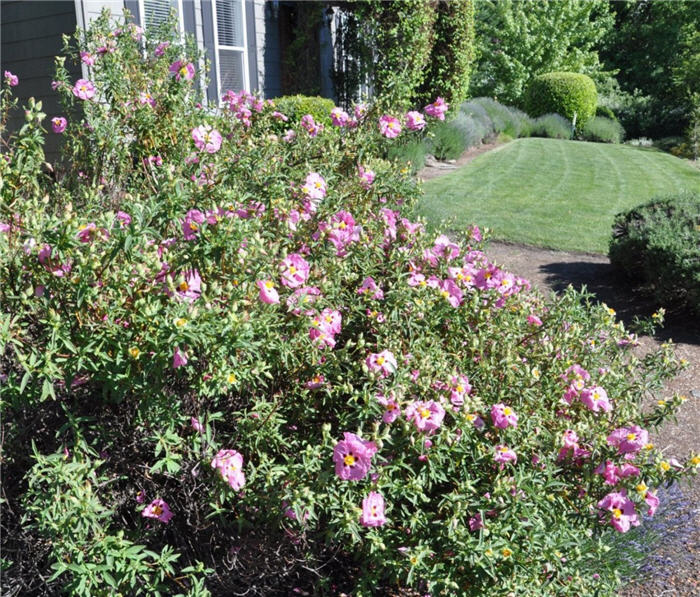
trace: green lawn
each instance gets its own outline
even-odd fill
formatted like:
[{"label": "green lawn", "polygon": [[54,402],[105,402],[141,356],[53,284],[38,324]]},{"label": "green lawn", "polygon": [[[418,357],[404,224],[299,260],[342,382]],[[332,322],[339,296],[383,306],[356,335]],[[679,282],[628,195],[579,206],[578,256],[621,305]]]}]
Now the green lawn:
[{"label": "green lawn", "polygon": [[686,189],[700,192],[700,172],[687,163],[670,155],[653,150],[629,146],[535,138],[527,138],[513,141],[493,151],[481,155],[460,169],[424,183],[425,196],[419,204],[419,211],[433,227],[445,219],[448,228],[455,230],[472,223],[492,229],[494,238],[559,249],[606,253],[614,215],[660,194],[669,194]]}]

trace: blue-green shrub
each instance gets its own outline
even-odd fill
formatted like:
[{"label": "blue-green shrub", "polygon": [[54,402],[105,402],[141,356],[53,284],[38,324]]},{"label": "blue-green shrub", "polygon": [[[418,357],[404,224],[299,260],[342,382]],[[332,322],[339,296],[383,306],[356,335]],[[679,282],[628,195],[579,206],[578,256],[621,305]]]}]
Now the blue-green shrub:
[{"label": "blue-green shrub", "polygon": [[584,140],[597,142],[612,143],[621,143],[624,139],[625,132],[621,124],[615,120],[605,117],[599,116],[595,116],[584,125],[581,135]]},{"label": "blue-green shrub", "polygon": [[545,137],[557,139],[571,139],[573,134],[571,123],[565,118],[557,114],[546,114],[534,119],[531,135],[539,137]]}]

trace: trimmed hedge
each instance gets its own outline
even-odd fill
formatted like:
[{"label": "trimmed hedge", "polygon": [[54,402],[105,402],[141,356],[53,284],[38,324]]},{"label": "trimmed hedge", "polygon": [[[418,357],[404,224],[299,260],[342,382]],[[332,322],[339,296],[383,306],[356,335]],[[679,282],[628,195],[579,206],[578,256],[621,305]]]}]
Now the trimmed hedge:
[{"label": "trimmed hedge", "polygon": [[316,122],[327,126],[331,126],[330,112],[335,107],[335,103],[330,99],[316,96],[295,95],[291,96],[284,96],[273,99],[277,109],[284,114],[293,122],[298,122],[305,114],[311,114]]},{"label": "trimmed hedge", "polygon": [[649,287],[660,304],[684,304],[696,311],[700,311],[700,247],[698,229],[700,225],[700,195],[691,192],[657,199],[616,216],[609,251],[611,263],[631,278]]},{"label": "trimmed hedge", "polygon": [[535,77],[530,84],[525,94],[524,101],[525,109],[530,116],[535,117],[550,113],[557,113],[573,121],[576,116],[576,131],[581,131],[588,120],[595,115],[597,100],[597,92],[595,84],[591,78],[582,74],[566,72],[552,72]]}]

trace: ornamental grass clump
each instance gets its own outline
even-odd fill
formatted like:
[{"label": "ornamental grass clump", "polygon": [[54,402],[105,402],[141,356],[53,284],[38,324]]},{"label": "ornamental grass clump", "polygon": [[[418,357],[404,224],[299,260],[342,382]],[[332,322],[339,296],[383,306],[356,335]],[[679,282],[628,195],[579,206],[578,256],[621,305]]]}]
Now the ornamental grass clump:
[{"label": "ornamental grass clump", "polygon": [[[642,415],[639,405],[643,395],[682,367],[668,344],[641,360],[628,350],[636,341],[610,311],[571,290],[547,302],[528,283],[486,258],[477,226],[455,237],[428,235],[410,211],[419,190],[410,175],[378,156],[411,132],[408,115],[363,108],[320,130],[302,115],[280,135],[278,107],[244,92],[228,92],[221,112],[202,107],[197,89],[199,59],[176,37],[144,41],[139,30],[103,17],[76,41],[95,59],[88,72],[96,95],[78,100],[62,67],[56,84],[69,102],[81,101],[82,116],[66,111],[66,161],[47,176],[42,168],[43,113],[37,103],[26,110],[27,126],[10,139],[0,167],[0,375],[3,415],[3,565],[8,591],[26,593],[195,595],[386,594],[415,590],[436,595],[556,595],[611,594],[618,580],[608,550],[611,537],[638,524],[656,508],[657,488],[696,471],[700,458],[669,459],[653,446],[653,429],[682,402],[678,396]],[[422,113],[428,121],[445,114],[437,100]],[[3,110],[12,104],[4,87]]]}]

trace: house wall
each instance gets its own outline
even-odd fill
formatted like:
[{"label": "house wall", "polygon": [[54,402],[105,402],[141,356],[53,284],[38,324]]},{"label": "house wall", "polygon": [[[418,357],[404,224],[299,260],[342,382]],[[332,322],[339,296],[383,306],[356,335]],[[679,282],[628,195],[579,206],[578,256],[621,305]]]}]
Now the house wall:
[{"label": "house wall", "polygon": [[[49,119],[64,112],[55,93],[51,88],[55,67],[54,57],[61,54],[63,33],[74,33],[76,25],[75,0],[57,0],[42,2],[26,0],[3,0],[0,4],[0,72],[8,70],[19,76],[19,85],[13,89],[15,97],[19,98],[20,107],[30,96],[43,103],[43,110],[47,115],[44,128],[50,128]],[[51,157],[56,153],[60,140],[60,136],[49,133],[47,138],[46,153]],[[24,121],[23,113],[20,111],[9,119],[8,127],[12,130],[18,129]],[[70,76],[75,80],[81,77],[81,67],[69,65]]]}]

